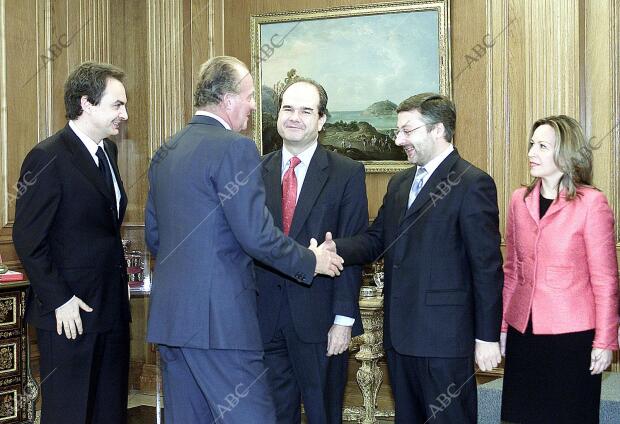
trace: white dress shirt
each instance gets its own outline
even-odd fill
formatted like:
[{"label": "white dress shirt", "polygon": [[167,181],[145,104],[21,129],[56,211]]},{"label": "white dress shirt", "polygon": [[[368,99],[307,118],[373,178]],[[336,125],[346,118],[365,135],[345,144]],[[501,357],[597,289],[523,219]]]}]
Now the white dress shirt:
[{"label": "white dress shirt", "polygon": [[[297,189],[296,200],[298,200],[309,165],[316,150],[318,145],[318,141],[316,141],[305,150],[299,154],[295,155],[288,151],[284,145],[282,149],[282,163],[281,180],[290,165],[290,161],[293,156],[297,156],[301,162],[296,166],[294,170],[297,181]],[[353,326],[355,319],[350,317],[335,315],[334,324],[344,326]]]}]

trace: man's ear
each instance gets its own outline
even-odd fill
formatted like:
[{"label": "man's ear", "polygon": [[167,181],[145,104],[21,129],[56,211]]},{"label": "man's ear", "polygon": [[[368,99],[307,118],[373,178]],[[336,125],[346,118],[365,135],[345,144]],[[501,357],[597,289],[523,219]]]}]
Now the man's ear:
[{"label": "man's ear", "polygon": [[326,121],[328,115],[324,114],[319,118],[318,123],[318,131],[321,131]]},{"label": "man's ear", "polygon": [[222,99],[222,103],[225,109],[228,110],[232,110],[234,101],[233,94],[231,93],[225,93]]},{"label": "man's ear", "polygon": [[435,124],[433,130],[435,137],[440,138],[446,139],[446,133],[445,128],[443,123],[439,122],[440,123]]},{"label": "man's ear", "polygon": [[80,103],[81,107],[84,112],[89,113],[92,106],[93,106],[89,101],[87,96],[85,95],[80,98]]}]

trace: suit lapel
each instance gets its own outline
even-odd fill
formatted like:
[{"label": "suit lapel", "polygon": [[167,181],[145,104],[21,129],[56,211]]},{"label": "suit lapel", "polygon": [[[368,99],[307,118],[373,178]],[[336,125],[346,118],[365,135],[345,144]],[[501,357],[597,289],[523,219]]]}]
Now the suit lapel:
[{"label": "suit lapel", "polygon": [[296,205],[289,235],[294,238],[298,235],[300,231],[307,219],[328,177],[328,158],[325,149],[318,145],[316,150],[310,162],[298,200]]},{"label": "suit lapel", "polygon": [[569,202],[566,198],[566,191],[561,191],[556,199],[552,203],[547,211],[541,220],[543,224],[544,223],[548,222],[552,216],[556,214],[566,206]]},{"label": "suit lapel", "polygon": [[263,177],[266,190],[266,204],[272,215],[276,226],[282,230],[282,211],[281,202],[282,196],[281,177],[281,171],[282,153],[280,149],[263,164]]},{"label": "suit lapel", "polygon": [[105,198],[116,203],[116,199],[112,197],[115,194],[109,192],[107,188],[98,168],[88,150],[76,134],[71,129],[67,123],[67,125],[64,130],[62,140],[66,147],[72,155],[72,163],[94,186]]},{"label": "suit lapel", "polygon": [[538,225],[540,218],[540,208],[539,204],[540,186],[541,182],[539,181],[534,187],[530,194],[525,197],[525,204],[528,211],[535,223]]},{"label": "suit lapel", "polygon": [[104,142],[106,152],[110,160],[115,177],[119,188],[120,194],[118,221],[119,227],[121,223],[122,223],[127,204],[127,197],[117,164],[117,159],[118,155],[117,150],[110,141],[106,139]]},{"label": "suit lapel", "polygon": [[400,211],[399,216],[399,221],[403,220],[408,210],[407,204],[408,204],[409,195],[417,169],[417,166],[414,166],[408,170],[403,182],[399,188],[396,195],[396,210]]},{"label": "suit lapel", "polygon": [[416,198],[412,204],[407,210],[404,217],[406,219],[417,212],[428,204],[431,200],[431,194],[438,196],[442,194],[437,192],[437,187],[440,182],[448,177],[451,170],[459,158],[458,152],[455,150],[445,158],[432,174],[429,179],[424,185]]}]

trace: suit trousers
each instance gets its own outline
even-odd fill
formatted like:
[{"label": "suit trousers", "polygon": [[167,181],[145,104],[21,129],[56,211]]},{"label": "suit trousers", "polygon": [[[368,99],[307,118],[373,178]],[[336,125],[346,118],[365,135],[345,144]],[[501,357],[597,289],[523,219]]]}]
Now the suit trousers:
[{"label": "suit trousers", "polygon": [[73,340],[67,339],[64,333],[60,336],[54,331],[37,329],[37,341],[40,352],[40,367],[42,400],[41,411],[41,424],[94,424],[127,423],[127,413],[129,356],[129,324],[125,321],[113,330],[99,333],[86,333]]},{"label": "suit trousers", "polygon": [[274,406],[268,387],[262,351],[202,349],[159,345],[164,391],[164,415],[166,424],[270,424],[275,422]]},{"label": "suit trousers", "polygon": [[343,397],[348,375],[348,350],[339,355],[327,357],[327,343],[306,343],[299,338],[293,324],[286,296],[283,292],[277,328],[271,341],[265,344],[265,365],[268,371],[268,379],[274,398],[278,424],[292,424],[301,422],[301,402],[303,401],[304,409],[308,424],[340,424],[342,420]]},{"label": "suit trousers", "polygon": [[389,375],[395,403],[395,423],[400,424],[455,424],[477,423],[477,395],[476,382],[473,364],[473,357],[461,358],[448,358],[418,357],[400,354],[390,347],[386,352]]}]

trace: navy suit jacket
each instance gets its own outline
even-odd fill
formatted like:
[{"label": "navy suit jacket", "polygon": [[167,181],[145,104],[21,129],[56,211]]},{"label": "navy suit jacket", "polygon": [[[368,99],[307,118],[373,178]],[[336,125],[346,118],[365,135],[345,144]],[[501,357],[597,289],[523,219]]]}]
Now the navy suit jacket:
[{"label": "navy suit jacket", "polygon": [[423,187],[411,207],[407,208],[408,196],[416,171],[416,166],[400,172],[390,180],[387,191],[377,217],[366,233],[349,239],[336,240],[338,252],[347,263],[370,263],[383,256],[385,261],[385,289],[384,346],[406,355],[429,357],[464,357],[473,355],[475,338],[486,341],[498,341],[501,323],[503,278],[496,187],[491,177],[463,159],[454,150],[438,167]]},{"label": "navy suit jacket", "polygon": [[188,126],[178,133],[154,155],[149,172],[150,187],[145,214],[146,242],[156,261],[153,279],[147,337],[149,342],[175,346],[209,349],[262,350],[256,307],[257,294],[252,258],[256,258],[293,277],[302,284],[311,284],[317,260],[312,252],[286,237],[274,226],[272,217],[265,206],[265,193],[260,171],[260,159],[253,141],[225,128],[214,118],[195,115]]},{"label": "navy suit jacket", "polygon": [[[257,263],[256,275],[259,292],[258,310],[261,331],[265,344],[272,339],[277,324],[282,296],[287,296],[294,327],[299,338],[305,342],[312,343],[326,342],[329,329],[334,322],[335,315],[342,315],[356,319],[351,333],[355,337],[363,332],[359,308],[359,291],[362,279],[360,266],[346,266],[340,277],[332,278],[322,276],[316,277],[311,287],[303,285],[263,264]],[[350,237],[368,228],[368,213],[364,166],[360,163],[328,150],[318,145],[309,165],[295,210],[289,235],[303,245],[308,245],[313,237],[321,244],[327,231],[331,231],[334,237]],[[282,228],[282,190],[281,186],[282,166],[282,151],[278,150],[263,157],[262,172],[267,192],[267,205],[278,227]]]},{"label": "navy suit jacket", "polygon": [[116,199],[107,189],[95,162],[84,144],[67,124],[65,128],[35,146],[26,156],[21,169],[19,187],[23,188],[17,199],[13,238],[15,248],[23,264],[31,285],[26,305],[26,320],[35,327],[51,331],[56,331],[55,309],[65,303],[75,294],[94,310],[89,313],[80,311],[84,332],[108,331],[120,322],[129,322],[130,316],[127,289],[127,273],[120,232],[127,201],[117,165],[117,147],[112,141],[104,140],[104,144],[121,193],[118,219]]}]

